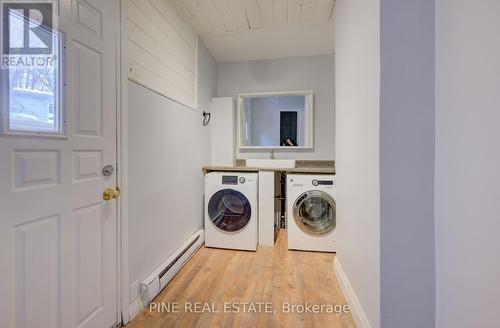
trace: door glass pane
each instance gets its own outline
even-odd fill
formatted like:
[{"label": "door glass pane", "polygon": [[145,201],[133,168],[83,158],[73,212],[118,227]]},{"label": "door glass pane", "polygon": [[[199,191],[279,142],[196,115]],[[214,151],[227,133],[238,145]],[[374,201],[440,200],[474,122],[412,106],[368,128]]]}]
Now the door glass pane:
[{"label": "door glass pane", "polygon": [[241,192],[230,189],[224,189],[214,194],[210,200],[208,206],[209,217],[216,227],[224,231],[231,232],[242,230],[249,222],[251,215],[251,207],[249,201]]},{"label": "door glass pane", "polygon": [[34,69],[18,68],[13,68],[9,70],[9,87],[8,91],[9,103],[9,130],[18,131],[61,133],[59,102],[58,101],[58,68],[56,64],[52,67],[47,67]]},{"label": "door glass pane", "polygon": [[317,196],[311,196],[303,199],[296,209],[296,221],[301,228],[305,231],[316,234],[326,234],[334,228],[336,223],[335,216],[335,209],[333,204],[323,197]]},{"label": "door glass pane", "polygon": [[[60,96],[60,35],[51,29],[43,29],[38,32],[39,39],[52,38],[52,49],[50,54],[32,54],[28,55],[11,51],[8,55],[8,86],[7,90],[9,119],[8,129],[12,131],[21,132],[52,133],[62,133],[62,124]],[[10,24],[9,42],[10,46],[21,44],[24,37],[22,28],[25,17],[17,11],[10,10],[9,14]],[[36,48],[40,46],[31,40],[36,38],[30,38],[30,45]]]}]

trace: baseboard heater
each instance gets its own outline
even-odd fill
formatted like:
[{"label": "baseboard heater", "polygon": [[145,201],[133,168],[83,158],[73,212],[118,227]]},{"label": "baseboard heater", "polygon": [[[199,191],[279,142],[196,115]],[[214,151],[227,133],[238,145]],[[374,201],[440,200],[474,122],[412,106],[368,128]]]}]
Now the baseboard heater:
[{"label": "baseboard heater", "polygon": [[191,257],[203,244],[204,240],[204,230],[200,230],[191,237],[173,254],[148,276],[145,280],[141,282],[140,289],[140,293],[142,302],[145,308],[152,301],[171,280]]}]

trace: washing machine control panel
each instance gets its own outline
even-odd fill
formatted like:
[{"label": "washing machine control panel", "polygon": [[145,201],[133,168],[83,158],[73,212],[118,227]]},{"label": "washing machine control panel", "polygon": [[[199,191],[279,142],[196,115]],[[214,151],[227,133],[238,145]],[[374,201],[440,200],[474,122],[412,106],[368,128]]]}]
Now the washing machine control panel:
[{"label": "washing machine control panel", "polygon": [[[324,189],[328,190],[331,189],[335,189],[336,185],[335,179],[331,179],[325,180],[317,179],[297,181],[295,179],[291,178],[288,181],[289,185],[295,187],[305,187],[309,185],[309,183],[311,184],[319,190]],[[309,181],[311,182],[306,182]]]},{"label": "washing machine control panel", "polygon": [[334,181],[332,180],[318,180],[314,179],[313,181],[312,179],[312,185],[315,186],[323,185],[326,186],[332,186],[334,185]]},{"label": "washing machine control panel", "polygon": [[335,181],[333,180],[321,180],[315,179],[311,182],[314,187],[321,187],[321,189],[333,189],[335,186]]}]

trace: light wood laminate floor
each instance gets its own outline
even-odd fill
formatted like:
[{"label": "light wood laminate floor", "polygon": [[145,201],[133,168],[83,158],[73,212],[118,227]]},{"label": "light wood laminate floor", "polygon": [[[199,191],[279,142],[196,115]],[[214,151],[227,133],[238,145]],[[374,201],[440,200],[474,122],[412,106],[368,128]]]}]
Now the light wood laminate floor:
[{"label": "light wood laminate floor", "polygon": [[[280,232],[275,247],[261,247],[255,252],[215,249],[203,247],[199,250],[153,302],[171,307],[170,311],[142,310],[127,328],[202,327],[342,327],[350,328],[355,326],[351,314],[328,313],[332,308],[327,306],[346,305],[345,299],[341,291],[333,270],[333,259],[336,254],[293,251],[287,250],[286,233]],[[288,304],[303,305],[307,303],[314,305],[323,306],[323,313],[303,313],[298,309],[292,313],[284,313],[282,304]],[[241,312],[224,311],[224,303],[239,302],[235,303]],[[267,304],[253,303],[254,307],[247,305],[248,312],[243,313],[244,302],[268,302]],[[205,307],[205,313],[190,313],[189,305],[194,312],[196,306]],[[173,311],[174,304],[178,305],[178,309]],[[262,312],[255,313],[260,307]],[[209,312],[213,309],[220,312]]]}]

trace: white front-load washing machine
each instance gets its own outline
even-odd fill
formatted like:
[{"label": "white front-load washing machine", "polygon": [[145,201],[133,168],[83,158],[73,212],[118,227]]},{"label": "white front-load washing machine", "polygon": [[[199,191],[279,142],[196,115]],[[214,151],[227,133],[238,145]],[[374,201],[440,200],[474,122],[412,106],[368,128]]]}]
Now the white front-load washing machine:
[{"label": "white front-load washing machine", "polygon": [[258,243],[258,173],[222,172],[211,172],[205,176],[205,246],[210,247],[256,251]]},{"label": "white front-load washing machine", "polygon": [[289,174],[287,178],[287,223],[288,249],[327,252],[336,252],[336,226],[335,175],[309,175]]}]

